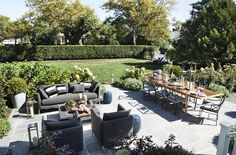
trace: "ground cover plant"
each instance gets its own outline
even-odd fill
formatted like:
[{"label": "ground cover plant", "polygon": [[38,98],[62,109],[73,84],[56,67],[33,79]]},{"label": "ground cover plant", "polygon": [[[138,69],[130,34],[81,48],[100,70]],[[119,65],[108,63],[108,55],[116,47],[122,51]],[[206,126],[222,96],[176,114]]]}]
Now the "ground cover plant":
[{"label": "ground cover plant", "polygon": [[192,152],[185,149],[175,141],[175,136],[171,134],[168,139],[168,140],[165,141],[165,146],[159,146],[155,143],[153,141],[151,136],[142,136],[141,138],[133,137],[129,138],[131,139],[124,140],[122,144],[117,147],[117,151],[116,155],[141,155],[139,154],[148,155],[193,155],[193,153]]}]

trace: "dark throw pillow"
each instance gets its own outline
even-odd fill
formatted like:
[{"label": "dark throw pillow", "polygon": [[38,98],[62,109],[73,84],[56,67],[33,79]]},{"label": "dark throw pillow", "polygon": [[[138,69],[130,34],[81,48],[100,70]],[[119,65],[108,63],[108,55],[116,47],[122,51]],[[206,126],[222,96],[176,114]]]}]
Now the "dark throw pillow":
[{"label": "dark throw pillow", "polygon": [[120,118],[127,117],[128,117],[129,114],[131,110],[123,110],[118,112],[104,113],[103,116],[103,120],[106,121]]},{"label": "dark throw pillow", "polygon": [[57,121],[51,121],[45,120],[45,124],[46,130],[50,131],[54,130],[58,130],[66,128],[73,127],[77,125],[78,125],[78,120],[76,119],[67,119],[69,120]]},{"label": "dark throw pillow", "polygon": [[73,91],[73,89],[74,85],[78,85],[78,83],[76,82],[71,82],[68,84],[69,88],[69,92],[72,93]]},{"label": "dark throw pillow", "polygon": [[49,98],[49,97],[45,91],[43,87],[39,87],[39,91],[42,98],[46,99]]},{"label": "dark throw pillow", "polygon": [[84,93],[85,89],[83,84],[76,84],[78,85],[74,85],[72,91],[72,93]]},{"label": "dark throw pillow", "polygon": [[97,87],[98,81],[97,83],[94,79],[92,82],[91,80],[91,85],[89,89],[89,91],[94,93]]}]

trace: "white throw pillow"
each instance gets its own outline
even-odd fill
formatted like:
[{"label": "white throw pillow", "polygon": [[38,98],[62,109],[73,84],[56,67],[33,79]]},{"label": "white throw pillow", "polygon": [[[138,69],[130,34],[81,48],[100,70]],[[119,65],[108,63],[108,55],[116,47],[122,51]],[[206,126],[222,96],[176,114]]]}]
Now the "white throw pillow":
[{"label": "white throw pillow", "polygon": [[56,86],[52,86],[47,88],[44,90],[48,93],[51,91],[56,90]]}]

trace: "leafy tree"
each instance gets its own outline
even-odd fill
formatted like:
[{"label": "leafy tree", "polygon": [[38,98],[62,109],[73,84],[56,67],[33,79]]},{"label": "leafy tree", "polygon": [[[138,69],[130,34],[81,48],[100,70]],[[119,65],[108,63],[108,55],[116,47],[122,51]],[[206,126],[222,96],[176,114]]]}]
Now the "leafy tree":
[{"label": "leafy tree", "polygon": [[26,16],[28,20],[32,24],[34,28],[32,32],[32,38],[34,38],[33,43],[40,44],[54,44],[58,42],[60,33],[63,33],[68,41],[69,44],[78,44],[80,39],[83,35],[91,30],[96,26],[99,21],[95,15],[93,10],[87,6],[83,6],[79,0],[72,1],[68,0],[27,0],[27,6],[31,9]]},{"label": "leafy tree", "polygon": [[4,40],[6,37],[7,39],[6,27],[10,22],[10,18],[9,17],[0,15],[0,42]]},{"label": "leafy tree", "polygon": [[87,35],[86,34],[86,39],[85,44],[93,44],[110,45],[115,45],[119,44],[119,43],[116,36],[117,36],[115,27],[114,27],[111,25],[107,23],[108,24],[103,24],[99,27],[93,31],[91,31],[91,33]]},{"label": "leafy tree", "polygon": [[5,28],[8,35],[8,38],[13,38],[15,39],[15,43],[16,45],[16,41],[19,37],[20,39],[22,44],[23,43],[23,39],[28,35],[31,28],[31,27],[28,22],[23,19],[19,19],[19,20],[11,22],[5,27],[7,28]]},{"label": "leafy tree", "polygon": [[117,27],[127,27],[132,31],[133,35],[133,44],[136,44],[136,38],[141,36],[152,43],[153,44],[159,44],[165,42],[169,39],[170,35],[170,33],[168,29],[168,26],[169,22],[167,18],[167,10],[163,3],[163,5],[158,5],[156,1],[154,0],[109,0],[102,6],[106,9],[114,12],[114,16],[110,18],[113,24],[117,25]]},{"label": "leafy tree", "polygon": [[176,54],[177,60],[185,60],[194,61],[203,64],[210,64],[210,62],[216,63],[226,63],[235,62],[236,58],[236,4],[231,0],[203,0],[192,5],[193,9],[191,13],[192,14],[191,19],[184,24],[182,28],[180,39],[177,44],[177,52]]},{"label": "leafy tree", "polygon": [[68,4],[64,11],[64,14],[63,19],[61,23],[63,30],[62,32],[65,34],[66,39],[70,40],[69,41],[69,44],[78,44],[83,35],[85,35],[87,32],[95,30],[99,25],[99,20],[96,15],[95,16],[94,10],[87,6],[82,5],[80,1],[81,0],[76,0],[74,3]]}]

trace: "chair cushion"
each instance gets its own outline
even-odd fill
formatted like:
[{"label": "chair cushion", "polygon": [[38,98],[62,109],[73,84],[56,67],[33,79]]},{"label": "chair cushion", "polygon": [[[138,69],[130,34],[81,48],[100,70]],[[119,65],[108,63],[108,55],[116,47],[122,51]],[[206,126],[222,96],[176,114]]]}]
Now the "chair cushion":
[{"label": "chair cushion", "polygon": [[58,121],[46,120],[44,121],[45,123],[46,130],[50,131],[54,130],[58,130],[66,128],[73,127],[77,125],[78,125],[78,120],[76,119],[66,119],[68,120]]},{"label": "chair cushion", "polygon": [[86,90],[85,89],[83,84],[77,84],[73,86],[72,89],[72,93],[82,93]]},{"label": "chair cushion", "polygon": [[120,118],[127,117],[128,117],[129,114],[131,110],[123,110],[121,111],[108,113],[104,113],[103,116],[103,121],[106,121]]},{"label": "chair cushion", "polygon": [[98,81],[97,83],[94,79],[92,82],[91,80],[91,85],[89,89],[90,92],[95,92],[95,91],[97,87]]},{"label": "chair cushion", "polygon": [[125,108],[119,104],[118,103],[117,110],[117,111],[121,111],[126,109]]}]

